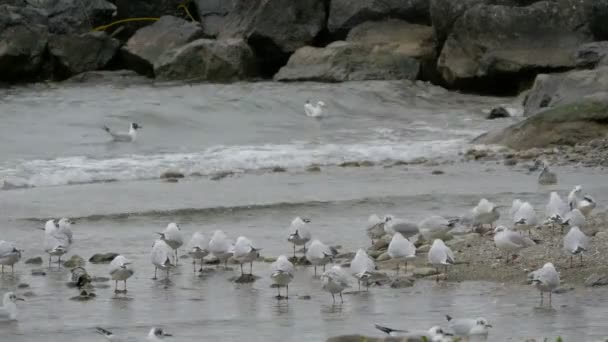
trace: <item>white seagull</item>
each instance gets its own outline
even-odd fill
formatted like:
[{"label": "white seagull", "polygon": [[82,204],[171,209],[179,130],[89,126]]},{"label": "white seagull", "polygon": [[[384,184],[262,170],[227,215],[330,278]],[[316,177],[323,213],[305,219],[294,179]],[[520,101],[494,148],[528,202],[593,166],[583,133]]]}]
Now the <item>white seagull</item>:
[{"label": "white seagull", "polygon": [[255,248],[250,240],[243,236],[238,237],[234,246],[234,252],[233,256],[236,261],[240,264],[241,270],[241,275],[244,275],[243,268],[243,263],[250,263],[250,275],[252,275],[252,266],[253,262],[260,256],[259,251],[262,249]]},{"label": "white seagull", "polygon": [[163,240],[160,239],[155,241],[152,247],[151,255],[150,255],[152,263],[155,267],[154,281],[157,279],[157,270],[160,269],[166,271],[167,279],[168,281],[169,277],[169,272],[175,265],[171,263],[171,259],[172,251],[170,246]]},{"label": "white seagull", "polygon": [[588,246],[589,242],[589,238],[576,226],[570,228],[569,232],[564,236],[563,247],[566,252],[570,254],[570,267],[573,268],[573,255],[580,255],[580,261],[581,267],[583,264],[583,252],[587,251]]},{"label": "white seagull", "polygon": [[21,250],[15,247],[15,245],[9,242],[4,241],[0,239],[0,258],[1,272],[4,273],[4,266],[11,266],[11,272],[14,272],[14,264],[18,262],[21,258]]},{"label": "white seagull", "polygon": [[388,246],[387,253],[391,258],[397,261],[397,275],[399,272],[399,262],[405,262],[405,271],[407,274],[407,264],[408,260],[415,259],[416,255],[416,248],[414,244],[405,238],[399,233],[396,232]]},{"label": "white seagull", "polygon": [[322,101],[318,101],[316,105],[311,104],[309,100],[307,100],[304,106],[304,108],[305,112],[308,117],[320,118],[324,116],[323,109],[325,107],[325,103]]},{"label": "white seagull", "polygon": [[174,252],[174,264],[177,265],[178,263],[178,250],[183,244],[183,238],[180,227],[176,223],[172,222],[173,223],[169,223],[163,232],[158,232],[162,240],[163,240],[171,247]]},{"label": "white seagull", "polygon": [[448,247],[447,247],[443,241],[439,239],[435,239],[428,253],[428,262],[437,268],[438,273],[436,281],[439,281],[439,267],[444,265],[446,276],[447,276],[448,265],[453,265],[455,262],[453,251]]},{"label": "white seagull", "polygon": [[351,274],[358,280],[359,292],[361,289],[361,281],[364,281],[367,288],[369,288],[369,280],[372,276],[372,272],[376,269],[375,263],[368,255],[364,250],[360,248],[357,251],[353,259],[350,264],[350,268]]},{"label": "white seagull", "polygon": [[337,256],[337,251],[333,248],[324,244],[318,240],[314,240],[310,245],[306,253],[306,258],[314,267],[314,275],[317,276],[317,266],[323,266],[323,270],[325,271],[325,265],[331,261],[336,254]]},{"label": "white seagull", "polygon": [[312,236],[307,226],[311,221],[310,219],[306,218],[297,217],[293,219],[289,228],[289,233],[288,242],[292,243],[293,245],[294,259],[296,256],[296,246],[304,246],[304,253],[306,253],[306,244],[311,240]]},{"label": "white seagull", "polygon": [[425,219],[418,223],[418,228],[420,233],[425,240],[430,241],[436,238],[443,238],[450,230],[454,228],[455,221],[451,221],[441,216],[434,215]]},{"label": "white seagull", "polygon": [[323,282],[322,289],[328,292],[332,295],[333,302],[335,303],[335,294],[339,292],[342,304],[343,302],[342,293],[346,288],[350,287],[350,283],[349,276],[340,266],[335,265],[321,275],[321,278]]},{"label": "white seagull", "polygon": [[229,258],[233,256],[234,252],[234,246],[231,240],[229,240],[227,236],[224,232],[220,230],[216,230],[213,235],[209,243],[209,251],[218,259],[220,263],[224,263],[225,268],[227,268],[227,262]]},{"label": "white seagull", "polygon": [[375,328],[383,332],[392,337],[407,337],[406,341],[417,341],[438,342],[452,342],[451,334],[446,333],[439,326],[435,326],[431,328],[427,331],[414,331],[402,330],[394,329],[376,324]]},{"label": "white seagull", "polygon": [[582,200],[579,201],[577,205],[577,209],[579,209],[584,216],[587,217],[590,215],[592,210],[596,207],[596,203],[594,199],[590,196],[589,195],[585,195]]},{"label": "white seagull", "polygon": [[202,271],[203,259],[205,257],[209,254],[209,242],[205,235],[199,232],[194,232],[189,243],[190,252],[189,253],[193,259],[193,264],[194,272],[196,272],[196,259],[200,260],[200,264],[201,266],[200,271]]},{"label": "white seagull", "polygon": [[392,236],[396,233],[400,233],[404,238],[409,238],[419,233],[419,229],[417,223],[407,221],[403,219],[393,217],[392,215],[387,215],[385,218],[385,226],[384,224],[385,233]]},{"label": "white seagull", "polygon": [[510,218],[514,220],[515,216],[516,212],[517,213],[521,206],[524,202],[519,199],[514,199],[516,200],[513,200],[511,208],[509,212],[509,214]]},{"label": "white seagull", "polygon": [[16,301],[24,301],[24,299],[18,297],[12,292],[8,292],[4,294],[3,301],[3,305],[0,309],[0,321],[5,321],[10,320],[12,321],[17,320],[18,309],[17,308]]},{"label": "white seagull", "polygon": [[368,224],[366,229],[367,235],[371,240],[373,246],[375,240],[377,240],[381,238],[385,235],[385,231],[384,226],[386,221],[382,219],[376,214],[372,214],[368,219]]},{"label": "white seagull", "polygon": [[49,255],[49,267],[51,267],[51,260],[52,256],[58,256],[58,264],[61,268],[61,256],[67,253],[73,241],[73,235],[70,227],[72,223],[69,219],[63,218],[58,221],[52,220],[47,221],[44,228],[45,234],[44,249]]},{"label": "white seagull", "polygon": [[583,228],[586,224],[586,219],[585,217],[579,209],[573,209],[573,210],[567,213],[564,218],[562,227],[565,225],[571,227],[577,226],[575,227]]},{"label": "white seagull", "polygon": [[[166,332],[160,328],[151,328],[146,338],[146,341],[155,342],[162,341],[166,337],[171,337],[174,336]],[[108,330],[100,327],[96,327],[96,331],[107,339],[111,341],[120,341],[120,342],[129,340],[131,339],[117,337],[115,334]]]},{"label": "white seagull", "polygon": [[484,198],[482,198],[478,204],[472,210],[472,215],[474,224],[478,226],[490,225],[492,228],[494,224],[499,218],[501,214],[498,212],[499,206],[497,206],[493,203]]},{"label": "white seagull", "polygon": [[137,134],[137,130],[143,128],[143,127],[136,123],[131,123],[129,127],[129,131],[127,132],[116,132],[112,131],[109,127],[105,126],[103,128],[112,138],[114,142],[132,142],[136,140]]},{"label": "white seagull", "polygon": [[[126,293],[127,291],[127,279],[131,277],[134,273],[134,270],[130,266],[132,262],[120,254],[114,258],[110,264],[110,272],[111,277],[115,282],[115,293],[123,292]],[[124,289],[121,291],[118,290],[118,281],[124,281]]]},{"label": "white seagull", "polygon": [[294,268],[293,264],[288,260],[286,256],[282,255],[277,258],[277,259],[271,266],[271,278],[274,283],[277,287],[278,291],[277,299],[281,299],[280,290],[281,287],[286,287],[286,294],[285,299],[288,299],[289,283],[293,280],[294,276],[293,274]]},{"label": "white seagull", "polygon": [[549,223],[554,226],[555,224],[559,225],[563,224],[564,219],[569,210],[567,203],[561,198],[557,192],[551,192],[550,195],[549,200],[545,208],[546,223]]},{"label": "white seagull", "polygon": [[472,336],[476,336],[487,337],[490,328],[492,327],[486,319],[482,317],[475,319],[455,319],[448,315],[446,315],[446,320],[447,318],[449,328],[452,332],[454,336],[459,337],[463,337],[467,338]]},{"label": "white seagull", "polygon": [[[506,251],[507,253],[512,254],[513,260],[515,260],[517,256],[516,252],[527,247],[532,246],[536,244],[533,240],[525,236],[518,232],[513,231],[507,227],[502,226],[498,226],[494,231],[495,233],[494,238],[494,242],[497,248],[502,251]],[[509,263],[510,257],[512,255],[507,255],[506,259],[506,263]]]},{"label": "white seagull", "polygon": [[530,235],[530,230],[538,224],[538,219],[534,207],[528,202],[523,202],[519,207],[513,217],[513,223],[516,228],[523,230],[528,230],[528,235]]},{"label": "white seagull", "polygon": [[571,191],[568,196],[568,205],[571,211],[572,210],[576,208],[577,208],[578,203],[582,198],[582,186],[580,185],[576,185]]},{"label": "white seagull", "polygon": [[560,278],[559,274],[552,263],[546,263],[543,267],[530,273],[531,279],[532,277],[532,282],[540,292],[541,296],[541,306],[543,303],[543,293],[548,291],[549,295],[549,305],[551,305],[551,295],[554,290],[560,285]]}]

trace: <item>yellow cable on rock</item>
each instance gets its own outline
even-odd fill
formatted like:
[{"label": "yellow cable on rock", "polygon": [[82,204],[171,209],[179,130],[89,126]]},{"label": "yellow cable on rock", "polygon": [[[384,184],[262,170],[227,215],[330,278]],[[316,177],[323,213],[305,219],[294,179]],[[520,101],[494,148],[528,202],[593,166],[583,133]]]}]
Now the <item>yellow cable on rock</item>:
[{"label": "yellow cable on rock", "polygon": [[145,21],[157,21],[161,18],[145,17],[143,18],[127,18],[112,22],[109,24],[100,26],[93,28],[93,31],[104,31],[110,27],[120,24],[128,22]]},{"label": "yellow cable on rock", "polygon": [[191,20],[191,21],[196,22],[196,21],[188,9],[186,4],[185,3],[181,3],[183,4],[178,5],[178,8],[183,8],[187,15]]}]

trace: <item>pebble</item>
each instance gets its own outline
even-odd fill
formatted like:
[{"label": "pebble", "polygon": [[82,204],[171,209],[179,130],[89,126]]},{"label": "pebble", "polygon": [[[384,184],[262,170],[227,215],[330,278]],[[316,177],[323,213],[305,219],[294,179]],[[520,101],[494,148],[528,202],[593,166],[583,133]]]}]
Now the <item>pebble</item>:
[{"label": "pebble", "polygon": [[263,260],[263,262],[268,263],[272,263],[276,261],[278,259],[275,257],[264,257]]},{"label": "pebble", "polygon": [[94,254],[90,259],[89,257],[89,262],[93,263],[94,264],[101,264],[110,263],[115,257],[119,255],[118,253],[113,253],[109,252],[111,253],[102,253]]},{"label": "pebble", "polygon": [[430,173],[433,175],[441,175],[445,174],[445,172],[441,170],[434,170]]},{"label": "pebble", "polygon": [[316,165],[312,165],[308,167],[307,167],[306,171],[309,172],[321,172],[321,170],[320,166]]},{"label": "pebble", "polygon": [[67,268],[82,267],[86,264],[85,260],[81,257],[77,255],[73,255],[71,258],[63,263],[63,266]]},{"label": "pebble", "polygon": [[34,292],[32,291],[27,291],[23,293],[22,296],[27,297],[34,297],[36,296]]},{"label": "pebble", "polygon": [[419,267],[421,268],[416,268],[413,272],[414,276],[420,277],[424,277],[428,276],[435,275],[438,273],[436,269],[431,267]]},{"label": "pebble", "polygon": [[608,285],[608,276],[595,273],[594,273],[587,277],[584,282],[584,285],[588,287],[603,286]]},{"label": "pebble", "polygon": [[106,282],[110,281],[110,278],[106,277],[99,277],[95,276],[91,278],[91,282]]},{"label": "pebble", "polygon": [[395,279],[391,282],[390,287],[393,288],[403,288],[410,287],[414,285],[414,280],[408,277],[402,277]]},{"label": "pebble", "polygon": [[30,285],[25,283],[21,283],[17,285],[18,290],[19,289],[23,289],[31,287],[30,286]]},{"label": "pebble", "polygon": [[387,252],[385,252],[383,253],[376,258],[376,261],[386,261],[391,259]]},{"label": "pebble", "polygon": [[31,273],[34,276],[46,276],[46,272],[42,270],[38,269],[34,269],[36,270],[32,270]]},{"label": "pebble", "polygon": [[303,296],[299,296],[298,299],[303,300],[311,300],[311,296],[309,295],[301,295]]},{"label": "pebble", "polygon": [[25,262],[25,264],[41,265],[43,263],[43,259],[40,257],[36,257],[28,259]]},{"label": "pebble", "polygon": [[184,174],[178,171],[173,170],[169,170],[164,172],[160,175],[161,180],[162,179],[171,179],[184,178]]}]

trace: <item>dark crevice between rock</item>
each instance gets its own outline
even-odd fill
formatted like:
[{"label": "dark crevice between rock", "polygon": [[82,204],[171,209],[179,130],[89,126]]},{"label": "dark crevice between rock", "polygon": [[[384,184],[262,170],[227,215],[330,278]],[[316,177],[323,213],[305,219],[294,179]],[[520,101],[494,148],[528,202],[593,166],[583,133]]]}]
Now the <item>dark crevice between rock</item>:
[{"label": "dark crevice between rock", "polygon": [[331,0],[324,0],[325,17],[324,20],[323,28],[317,35],[314,39],[311,45],[317,47],[324,47],[328,45],[332,42],[338,40],[329,32],[328,25],[330,10]]},{"label": "dark crevice between rock", "polygon": [[249,37],[248,42],[249,45],[255,53],[257,62],[257,70],[260,76],[265,79],[271,79],[278,71],[282,67],[287,64],[290,54],[284,52],[269,38],[253,34]]},{"label": "dark crevice between rock", "polygon": [[117,61],[120,61],[123,66],[127,69],[133,70],[139,74],[149,77],[154,77],[154,72],[153,67],[148,61],[128,52],[124,49],[121,49],[118,54]]}]

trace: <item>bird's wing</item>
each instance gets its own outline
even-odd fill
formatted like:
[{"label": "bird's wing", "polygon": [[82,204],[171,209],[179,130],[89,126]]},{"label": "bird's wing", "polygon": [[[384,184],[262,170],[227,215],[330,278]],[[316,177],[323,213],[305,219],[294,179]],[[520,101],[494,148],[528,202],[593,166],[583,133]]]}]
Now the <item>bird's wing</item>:
[{"label": "bird's wing", "polygon": [[535,245],[535,242],[529,238],[522,235],[522,234],[515,232],[510,232],[504,236],[509,240],[509,242],[517,246],[518,247],[525,247],[533,245]]},{"label": "bird's wing", "polygon": [[2,257],[12,253],[14,250],[14,245],[8,242],[4,241],[0,241],[0,257]]},{"label": "bird's wing", "polygon": [[453,319],[448,324],[450,328],[454,333],[457,336],[468,336],[471,329],[475,326],[476,322],[475,320],[471,319]]}]

